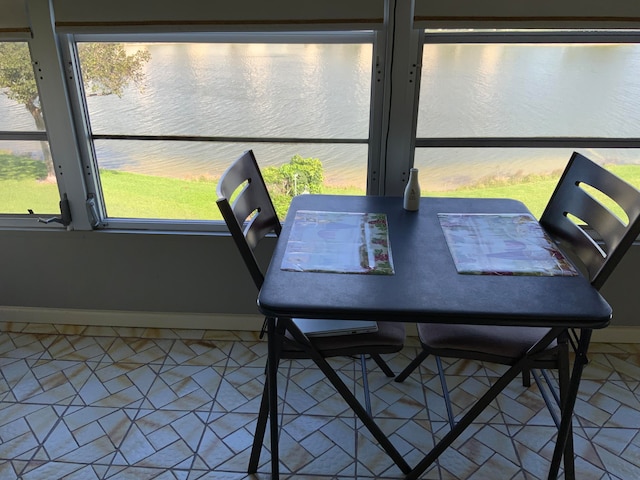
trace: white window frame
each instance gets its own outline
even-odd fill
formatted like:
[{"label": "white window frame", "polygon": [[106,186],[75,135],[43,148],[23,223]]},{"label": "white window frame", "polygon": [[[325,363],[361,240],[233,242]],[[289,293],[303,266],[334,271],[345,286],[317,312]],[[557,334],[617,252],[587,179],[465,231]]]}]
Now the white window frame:
[{"label": "white window frame", "polygon": [[[582,30],[556,29],[464,30],[420,30],[420,47],[419,58],[422,58],[422,49],[425,44],[574,44],[627,43],[640,44],[640,30]],[[586,137],[571,136],[567,137],[542,137],[538,136],[522,137],[479,137],[415,137],[415,148],[560,148],[565,149],[588,148],[640,148],[640,138]],[[414,114],[417,118],[418,102],[416,98]]]},{"label": "white window frame", "polygon": [[[42,8],[31,12],[31,34],[27,39],[36,81],[45,118],[46,132],[35,131],[24,134],[13,132],[5,132],[4,139],[31,139],[48,141],[54,164],[54,168],[60,199],[68,198],[72,222],[68,227],[56,222],[44,223],[38,221],[39,215],[5,214],[0,211],[0,227],[8,228],[31,229],[35,228],[91,230],[92,226],[86,204],[88,197],[82,172],[76,138],[74,134],[73,121],[57,39],[53,29],[49,9]],[[10,34],[6,36],[0,36],[0,41],[9,40],[24,40],[20,35]],[[44,218],[51,214],[61,216],[60,210],[51,212],[42,212]]]},{"label": "white window frame", "polygon": [[[83,162],[83,170],[89,174],[85,180],[89,198],[95,199],[95,209],[99,217],[93,228],[127,230],[154,230],[213,232],[226,231],[226,226],[220,221],[131,218],[107,218],[100,189],[99,174],[92,139],[132,139],[152,141],[184,141],[237,142],[239,147],[250,142],[293,143],[329,143],[368,144],[367,191],[377,192],[380,167],[380,145],[370,140],[379,137],[384,72],[375,67],[384,62],[384,47],[380,32],[373,30],[363,31],[283,32],[220,32],[198,33],[96,34],[61,34],[64,61],[69,70],[67,78],[73,112],[76,119],[75,129],[76,137],[83,140],[78,144]],[[77,42],[93,42],[141,42],[234,43],[371,43],[373,48],[369,127],[368,137],[359,139],[339,139],[281,138],[180,136],[166,135],[92,135],[82,84],[76,46]]]}]

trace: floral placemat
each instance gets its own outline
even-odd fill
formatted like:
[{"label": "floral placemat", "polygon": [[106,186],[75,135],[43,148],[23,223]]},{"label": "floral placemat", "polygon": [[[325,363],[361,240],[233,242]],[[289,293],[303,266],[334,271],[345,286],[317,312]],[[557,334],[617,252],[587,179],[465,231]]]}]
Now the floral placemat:
[{"label": "floral placemat", "polygon": [[280,269],[289,271],[394,275],[394,270],[388,236],[387,214],[377,213],[334,212],[301,210],[296,212],[282,263]]},{"label": "floral placemat", "polygon": [[562,276],[576,276],[578,272],[557,247],[531,214],[461,214],[439,213],[438,217],[458,272],[466,274]]}]

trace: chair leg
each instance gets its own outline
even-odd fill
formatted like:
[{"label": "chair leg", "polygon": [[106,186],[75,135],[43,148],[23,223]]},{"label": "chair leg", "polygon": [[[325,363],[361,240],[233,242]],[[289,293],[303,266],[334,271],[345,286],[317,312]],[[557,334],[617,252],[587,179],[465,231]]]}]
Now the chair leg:
[{"label": "chair leg", "polygon": [[266,377],[261,402],[248,469],[248,473],[256,473],[266,430],[267,421],[270,425],[271,455],[271,479],[275,480],[279,479],[279,438],[277,408],[277,375],[282,339],[284,332],[284,326],[274,318],[269,317],[267,321],[268,347],[268,358],[266,368]]},{"label": "chair leg", "polygon": [[395,378],[395,382],[402,382],[428,357],[429,353],[424,350],[423,349],[418,356]]},{"label": "chair leg", "polygon": [[249,463],[248,472],[249,474],[256,473],[258,467],[260,455],[264,440],[268,418],[269,409],[268,390],[268,383],[265,381],[256,427],[254,434],[254,438]]},{"label": "chair leg", "polygon": [[438,355],[435,358],[441,385],[443,393],[443,397],[445,404],[446,411],[450,426],[453,429],[455,425],[455,421],[452,409],[450,397],[442,364],[441,359]]},{"label": "chair leg", "polygon": [[[537,385],[541,395],[554,422],[559,429],[561,421],[560,415],[562,409],[561,407],[562,403],[546,370],[541,369],[542,380],[533,368],[530,371]],[[556,412],[555,408],[556,406],[560,407],[560,413]],[[549,394],[550,393],[555,403],[552,400]]]},{"label": "chair leg", "polygon": [[371,358],[375,361],[378,366],[383,372],[386,376],[391,378],[395,376],[394,372],[391,369],[388,365],[382,358],[379,354],[371,354]]},{"label": "chair leg", "polygon": [[363,383],[364,396],[365,402],[365,409],[368,415],[372,418],[372,412],[370,395],[368,379],[368,374],[366,362],[366,357],[363,353],[360,358]]},{"label": "chair leg", "polygon": [[[563,409],[567,398],[570,381],[570,365],[568,348],[568,344],[566,342],[559,345],[560,349],[558,353],[559,357],[558,366],[560,397],[562,407]],[[565,479],[575,479],[574,449],[573,442],[573,434],[572,427],[570,424],[569,428],[569,432],[564,452],[564,457]]]}]

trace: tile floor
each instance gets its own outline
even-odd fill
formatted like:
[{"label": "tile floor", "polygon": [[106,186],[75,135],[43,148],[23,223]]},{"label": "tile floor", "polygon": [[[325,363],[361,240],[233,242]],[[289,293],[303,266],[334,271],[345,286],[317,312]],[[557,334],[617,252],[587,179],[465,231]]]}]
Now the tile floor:
[{"label": "tile floor", "polygon": [[[268,451],[264,450],[258,475],[245,474],[262,386],[266,344],[250,332],[162,330],[0,323],[0,479],[46,480],[59,479],[269,479]],[[283,478],[318,479],[398,479],[403,477],[317,370],[306,362],[285,362],[281,369],[280,395],[285,393],[281,437]],[[581,389],[575,422],[577,479],[640,479],[640,345],[594,344]],[[544,479],[556,430],[534,386],[526,390],[515,380],[507,391],[422,477],[428,479]],[[412,466],[448,428],[433,364],[429,360],[402,385],[392,381],[375,368],[370,375],[375,418]],[[473,362],[454,362],[447,368],[457,410],[471,403],[497,371]],[[388,360],[398,373],[415,353],[416,339],[409,338],[405,350]],[[359,376],[352,360],[343,359],[333,363],[359,392]]]}]

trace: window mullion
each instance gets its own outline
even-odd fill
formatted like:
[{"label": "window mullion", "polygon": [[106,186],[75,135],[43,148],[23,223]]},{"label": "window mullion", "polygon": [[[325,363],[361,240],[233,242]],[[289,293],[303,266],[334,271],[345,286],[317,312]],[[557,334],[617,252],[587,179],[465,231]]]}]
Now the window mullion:
[{"label": "window mullion", "polygon": [[65,72],[56,36],[53,29],[50,5],[46,2],[31,0],[29,2],[34,8],[30,7],[33,37],[30,43],[31,54],[47,130],[54,168],[61,199],[66,194],[70,204],[72,221],[71,225],[73,229],[88,230],[92,228],[86,206],[87,195],[75,133],[65,81]]},{"label": "window mullion", "polygon": [[383,146],[385,171],[384,180],[384,194],[398,196],[402,194],[408,179],[408,173],[413,161],[413,157],[417,110],[415,103],[417,92],[418,71],[420,67],[419,56],[419,31],[412,28],[413,16],[412,2],[405,0],[391,0],[389,4],[389,25],[394,25],[387,34],[390,41],[391,51],[386,63],[389,70],[388,91],[386,97],[388,116],[381,140]]}]

